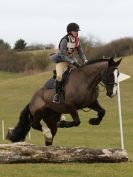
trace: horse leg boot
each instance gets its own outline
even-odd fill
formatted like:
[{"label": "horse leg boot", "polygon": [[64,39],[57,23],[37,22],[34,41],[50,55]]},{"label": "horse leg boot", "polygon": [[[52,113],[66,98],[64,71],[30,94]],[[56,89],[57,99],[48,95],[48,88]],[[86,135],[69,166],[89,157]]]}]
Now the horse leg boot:
[{"label": "horse leg boot", "polygon": [[97,100],[88,108],[90,108],[98,112],[98,117],[97,118],[93,118],[89,120],[89,124],[94,125],[99,125],[103,118],[105,114],[105,109],[103,109]]},{"label": "horse leg boot", "polygon": [[57,123],[58,127],[63,128],[68,128],[76,126],[79,126],[80,125],[80,121],[78,113],[74,106],[70,105],[71,106],[67,106],[68,111],[71,115],[73,119],[73,121],[67,121],[63,120],[59,122],[58,121],[58,125]]},{"label": "horse leg boot", "polygon": [[62,85],[62,81],[60,81],[56,80],[56,94],[54,95],[53,102],[56,103],[60,104],[61,103],[61,99]]}]

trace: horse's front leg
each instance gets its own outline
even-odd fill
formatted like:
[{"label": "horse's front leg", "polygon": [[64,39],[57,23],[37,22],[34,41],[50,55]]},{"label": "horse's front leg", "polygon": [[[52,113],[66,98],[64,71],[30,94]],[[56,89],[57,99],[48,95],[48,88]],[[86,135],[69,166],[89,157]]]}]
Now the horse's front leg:
[{"label": "horse's front leg", "polygon": [[68,104],[67,109],[70,114],[71,114],[73,121],[67,121],[63,120],[59,122],[58,123],[58,127],[63,128],[68,128],[76,126],[79,126],[80,125],[80,121],[78,113],[74,106],[70,105],[70,107]]},{"label": "horse's front leg", "polygon": [[105,109],[102,108],[98,101],[97,99],[91,106],[88,107],[98,112],[98,117],[97,118],[93,118],[89,120],[89,124],[94,125],[99,125],[103,118],[105,114]]}]

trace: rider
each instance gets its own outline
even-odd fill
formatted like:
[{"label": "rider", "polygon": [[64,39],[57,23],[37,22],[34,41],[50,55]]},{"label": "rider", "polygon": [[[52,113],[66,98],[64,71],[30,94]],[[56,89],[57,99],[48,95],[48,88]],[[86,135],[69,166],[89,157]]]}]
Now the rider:
[{"label": "rider", "polygon": [[54,95],[53,102],[58,103],[62,102],[61,101],[61,97],[62,83],[62,76],[64,69],[70,65],[68,64],[74,64],[72,65],[78,66],[78,64],[77,60],[74,56],[74,51],[77,50],[79,56],[83,62],[84,64],[88,61],[84,53],[80,44],[78,35],[78,31],[80,31],[79,26],[79,25],[75,23],[71,23],[67,25],[67,35],[66,35],[60,40],[59,47],[59,52],[51,55],[50,58],[55,64],[56,62],[56,94]]}]

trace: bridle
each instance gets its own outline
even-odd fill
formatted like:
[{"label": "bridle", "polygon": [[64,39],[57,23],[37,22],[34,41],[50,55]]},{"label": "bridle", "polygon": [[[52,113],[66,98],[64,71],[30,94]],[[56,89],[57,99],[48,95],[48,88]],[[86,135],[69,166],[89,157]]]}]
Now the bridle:
[{"label": "bridle", "polygon": [[[113,86],[117,86],[118,84],[118,82],[109,82],[103,83],[103,80],[102,82],[101,80],[100,85],[104,87],[104,88],[109,87],[113,85]],[[111,67],[115,70],[116,68],[118,72],[117,78],[119,76],[119,72],[118,68],[114,67]],[[105,72],[106,75],[107,71],[107,69]]]},{"label": "bridle", "polygon": [[119,84],[115,82],[114,83],[112,82],[113,83],[108,83],[104,84],[103,82],[100,82],[100,85],[106,88],[107,87],[111,86],[112,85],[117,86]]}]

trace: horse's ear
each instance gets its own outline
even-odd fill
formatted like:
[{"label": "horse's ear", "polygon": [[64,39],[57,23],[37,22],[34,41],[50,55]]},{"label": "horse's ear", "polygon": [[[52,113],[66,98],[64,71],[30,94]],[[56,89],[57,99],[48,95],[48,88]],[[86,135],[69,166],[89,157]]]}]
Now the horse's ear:
[{"label": "horse's ear", "polygon": [[122,58],[119,59],[119,60],[115,62],[115,66],[118,67],[122,60]]},{"label": "horse's ear", "polygon": [[116,59],[114,61],[114,58],[112,56],[109,60],[109,65],[114,67],[118,67],[118,66],[120,63],[122,59],[121,57],[119,60],[115,61]]},{"label": "horse's ear", "polygon": [[113,66],[115,62],[114,61],[113,59],[115,58],[111,57],[109,59],[109,65],[112,66]]}]

